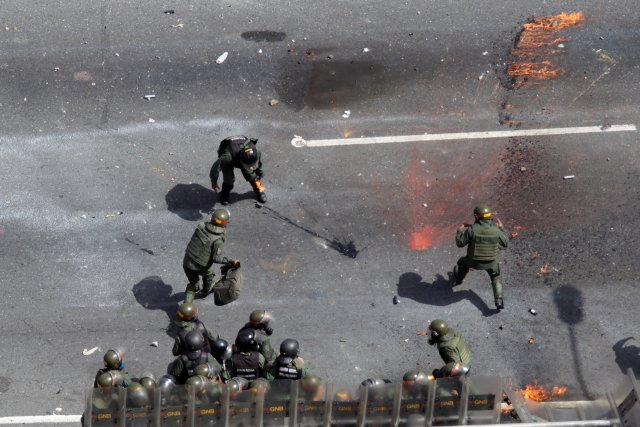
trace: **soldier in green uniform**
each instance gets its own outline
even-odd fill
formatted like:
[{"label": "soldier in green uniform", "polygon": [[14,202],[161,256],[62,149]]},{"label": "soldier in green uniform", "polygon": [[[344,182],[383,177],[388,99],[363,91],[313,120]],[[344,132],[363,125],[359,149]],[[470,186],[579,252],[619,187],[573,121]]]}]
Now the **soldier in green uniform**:
[{"label": "soldier in green uniform", "polygon": [[214,357],[202,350],[205,344],[204,337],[196,331],[192,331],[185,335],[185,347],[186,351],[175,360],[169,369],[169,374],[174,377],[178,384],[184,384],[189,377],[196,375],[195,371],[198,365],[209,364],[210,368],[218,373],[221,371],[221,367]]},{"label": "soldier in green uniform", "polygon": [[299,354],[299,344],[297,340],[288,338],[281,343],[280,350],[280,355],[275,359],[275,363],[271,366],[266,375],[267,380],[276,380],[283,379],[298,380],[309,376],[308,368],[305,365],[304,359]]},{"label": "soldier in green uniform", "polygon": [[183,268],[188,279],[189,283],[186,289],[185,302],[193,302],[195,294],[198,290],[198,283],[201,275],[203,278],[203,291],[205,296],[212,291],[214,274],[213,269],[213,263],[227,265],[233,267],[238,267],[241,263],[237,260],[231,260],[222,256],[222,250],[226,234],[226,229],[229,219],[229,212],[225,209],[216,209],[212,214],[210,221],[198,225],[186,249],[183,261]]},{"label": "soldier in green uniform", "polygon": [[271,364],[276,358],[276,353],[270,343],[270,337],[273,333],[273,329],[270,325],[270,313],[265,310],[255,310],[251,312],[249,322],[244,325],[239,331],[239,332],[246,329],[251,329],[255,331],[256,339],[260,346],[259,352],[264,356],[267,364]]},{"label": "soldier in green uniform", "polygon": [[185,338],[188,333],[195,330],[201,334],[204,338],[205,344],[202,350],[211,354],[216,341],[219,339],[217,332],[206,326],[202,321],[198,319],[198,310],[195,304],[185,302],[179,306],[177,313],[177,318],[174,322],[180,329],[176,336],[172,350],[173,356],[178,356],[185,351]]},{"label": "soldier in green uniform", "polygon": [[502,222],[498,218],[494,219],[490,208],[485,204],[480,204],[474,210],[475,224],[462,224],[456,231],[456,246],[461,247],[468,246],[466,256],[460,258],[453,270],[455,281],[454,286],[461,284],[466,276],[470,269],[485,270],[491,279],[496,308],[500,310],[504,308],[503,293],[500,277],[500,266],[498,261],[499,247],[508,247],[508,238]]},{"label": "soldier in green uniform", "polygon": [[259,351],[260,344],[256,339],[256,334],[254,329],[244,329],[238,332],[235,342],[236,349],[229,361],[229,375],[232,377],[241,377],[250,382],[257,378],[264,377],[265,373],[266,362],[264,357]]},{"label": "soldier in green uniform", "polygon": [[244,136],[233,136],[224,139],[220,144],[218,150],[218,158],[211,167],[210,174],[211,184],[214,191],[221,190],[217,183],[220,172],[222,172],[223,178],[223,182],[220,197],[220,202],[224,205],[229,204],[230,193],[235,181],[234,168],[240,169],[245,180],[251,184],[258,201],[264,204],[267,200],[261,181],[263,174],[261,155],[260,151],[256,147],[257,139],[250,139]]},{"label": "soldier in green uniform", "polygon": [[[125,372],[125,364],[123,360],[123,352],[120,350],[108,350],[103,357],[105,367],[98,370],[94,380],[94,388],[99,387],[99,379],[103,374],[111,372],[118,373],[116,380],[120,382],[122,387],[129,387],[132,382],[126,370]],[[107,377],[104,375],[105,382]]]},{"label": "soldier in green uniform", "polygon": [[[464,337],[456,330],[449,327],[445,321],[440,319],[436,319],[429,324],[429,331],[419,331],[416,335],[423,336],[430,335],[429,340],[430,345],[437,345],[440,356],[446,365],[451,362],[463,364],[467,367],[471,367],[471,355]],[[435,372],[431,375],[435,376]]]}]

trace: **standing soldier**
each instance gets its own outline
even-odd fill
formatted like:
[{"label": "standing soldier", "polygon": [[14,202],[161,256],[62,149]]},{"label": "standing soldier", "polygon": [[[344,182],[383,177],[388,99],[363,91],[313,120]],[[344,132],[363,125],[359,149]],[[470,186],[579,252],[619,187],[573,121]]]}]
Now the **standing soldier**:
[{"label": "standing soldier", "polygon": [[258,140],[253,138],[250,139],[244,136],[232,136],[221,141],[218,150],[218,158],[213,164],[210,171],[211,186],[214,191],[221,190],[217,183],[220,171],[222,171],[223,178],[222,189],[220,193],[220,202],[224,205],[229,204],[230,192],[235,182],[234,168],[240,169],[244,177],[251,185],[258,201],[264,204],[267,200],[261,181],[263,174],[261,155],[260,151],[255,146]]},{"label": "standing soldier", "polygon": [[238,267],[241,263],[237,260],[230,260],[222,255],[222,250],[226,234],[226,227],[229,221],[229,212],[225,209],[216,209],[212,214],[210,221],[198,225],[186,249],[183,261],[183,268],[188,279],[189,283],[186,288],[186,293],[184,302],[193,302],[196,293],[199,289],[198,284],[200,276],[202,276],[203,284],[203,292],[205,296],[212,291],[214,274],[213,269],[213,263],[227,265],[233,267]]},{"label": "standing soldier", "polygon": [[508,247],[508,238],[502,222],[497,218],[492,218],[492,210],[485,204],[480,204],[474,210],[475,224],[463,224],[457,229],[456,238],[456,245],[461,248],[468,245],[467,255],[459,259],[453,271],[456,282],[454,286],[461,284],[466,276],[470,269],[485,270],[491,279],[496,308],[500,310],[504,308],[502,285],[500,279],[500,266],[498,261],[499,247]]},{"label": "standing soldier", "polygon": [[[437,345],[440,356],[445,364],[452,363],[459,363],[467,367],[466,372],[471,365],[471,355],[464,338],[457,330],[450,328],[444,320],[436,319],[429,324],[429,331],[419,331],[416,335],[423,336],[430,335],[429,340],[430,345]],[[437,369],[432,374],[435,378]]]},{"label": "standing soldier", "polygon": [[195,330],[203,336],[204,340],[203,352],[211,353],[216,342],[219,338],[218,334],[206,326],[202,321],[198,319],[198,310],[194,303],[184,303],[179,306],[177,313],[177,318],[174,322],[180,329],[176,336],[172,350],[173,356],[178,356],[186,351],[185,342],[185,338],[188,333]]},{"label": "standing soldier", "polygon": [[271,364],[275,359],[277,355],[270,344],[270,337],[273,333],[273,329],[270,325],[270,313],[265,310],[255,310],[251,312],[249,322],[242,327],[239,332],[246,329],[251,329],[255,331],[256,335],[256,339],[260,345],[260,352],[264,357],[267,364]]}]

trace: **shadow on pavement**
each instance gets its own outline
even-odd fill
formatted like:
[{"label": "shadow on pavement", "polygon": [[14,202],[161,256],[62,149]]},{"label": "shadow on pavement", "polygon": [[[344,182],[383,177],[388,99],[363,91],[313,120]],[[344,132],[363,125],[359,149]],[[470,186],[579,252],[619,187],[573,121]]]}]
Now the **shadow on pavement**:
[{"label": "shadow on pavement", "polygon": [[635,340],[635,337],[627,337],[616,342],[612,348],[615,353],[615,362],[617,363],[623,374],[627,374],[628,369],[631,368],[636,377],[640,376],[640,347],[626,343],[630,340]]},{"label": "shadow on pavement", "polygon": [[498,313],[498,310],[490,309],[484,301],[472,290],[459,290],[454,292],[454,288],[451,287],[452,280],[440,274],[436,274],[436,279],[430,283],[423,281],[421,275],[411,272],[401,274],[397,285],[399,297],[410,298],[420,303],[437,306],[447,306],[463,300],[468,300],[481,312],[483,316],[488,317]]},{"label": "shadow on pavement", "polygon": [[575,369],[576,376],[581,389],[585,397],[590,399],[594,398],[588,389],[584,376],[581,360],[578,354],[577,340],[575,326],[584,320],[584,309],[583,311],[584,300],[581,291],[572,285],[562,285],[557,288],[553,296],[560,320],[568,325],[569,331],[570,347]]},{"label": "shadow on pavement", "polygon": [[202,214],[208,213],[213,207],[218,200],[218,196],[214,191],[199,184],[177,184],[166,194],[165,199],[167,205],[167,209],[171,212],[177,214],[180,218],[191,221],[198,221],[202,219]]},{"label": "shadow on pavement", "polygon": [[242,33],[241,37],[245,40],[256,42],[279,42],[283,41],[286,37],[286,33],[282,32],[260,30],[262,31],[247,31]]},{"label": "shadow on pavement", "polygon": [[179,306],[184,299],[184,291],[173,295],[173,289],[171,285],[167,284],[158,276],[149,276],[134,285],[132,291],[137,302],[143,307],[149,310],[161,310],[166,313],[168,320],[168,325],[166,329],[167,334],[173,339],[177,332],[177,328],[173,321]]}]

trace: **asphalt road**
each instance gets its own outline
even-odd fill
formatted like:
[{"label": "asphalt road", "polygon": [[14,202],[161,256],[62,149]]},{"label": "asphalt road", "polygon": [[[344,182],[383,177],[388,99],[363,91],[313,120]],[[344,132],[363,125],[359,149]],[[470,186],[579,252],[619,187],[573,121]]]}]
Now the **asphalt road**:
[{"label": "asphalt road", "polygon": [[[639,11],[632,1],[537,2],[469,1],[406,2],[356,1],[249,2],[81,1],[56,2],[4,0],[0,28],[0,283],[5,303],[0,315],[0,415],[43,415],[60,406],[65,414],[81,414],[84,396],[107,348],[124,347],[127,367],[134,376],[150,369],[160,376],[172,360],[170,323],[187,283],[180,263],[192,230],[218,200],[207,179],[219,140],[234,133],[259,137],[265,160],[266,207],[256,208],[248,183],[237,181],[224,253],[243,262],[246,284],[240,301],[218,308],[211,299],[198,301],[202,319],[231,341],[252,310],[261,307],[273,312],[276,347],[283,338],[297,337],[310,370],[330,381],[355,384],[370,376],[399,380],[404,372],[415,367],[429,371],[441,365],[436,351],[415,333],[435,318],[445,318],[465,335],[473,353],[473,373],[514,377],[518,383],[567,384],[569,398],[595,397],[616,386],[629,366],[640,376],[637,246],[640,242],[640,151],[637,132],[606,133],[609,124],[639,124]],[[464,250],[454,247],[455,226],[472,218],[472,208],[479,200],[492,204],[514,237],[502,257],[506,310],[495,312],[488,277],[473,271],[462,286],[451,289],[447,274]],[[603,126],[598,134],[296,149],[289,143],[295,134],[310,139],[561,127]],[[508,68],[525,60],[513,52],[521,45],[523,24],[533,17],[551,16],[580,10],[586,19],[578,25],[548,30],[562,39],[534,53],[559,74],[547,80],[512,78]],[[82,352],[97,346],[100,350],[87,357]],[[215,63],[222,52],[229,52],[225,62]]]}]

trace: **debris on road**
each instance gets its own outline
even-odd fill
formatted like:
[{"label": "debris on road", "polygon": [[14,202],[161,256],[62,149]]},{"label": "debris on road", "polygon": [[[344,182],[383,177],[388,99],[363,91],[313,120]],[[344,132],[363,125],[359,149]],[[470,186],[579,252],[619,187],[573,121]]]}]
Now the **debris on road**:
[{"label": "debris on road", "polygon": [[340,339],[339,337],[339,342],[347,342],[347,339],[342,337]]},{"label": "debris on road", "polygon": [[400,301],[399,300],[397,296],[394,296],[393,299],[393,304],[395,305],[399,304]]},{"label": "debris on road", "polygon": [[327,57],[327,59],[331,60],[335,57],[334,56],[333,54],[329,54]]},{"label": "debris on road", "polygon": [[345,110],[342,116],[344,119],[345,117],[345,119],[350,117],[351,111],[352,110]]},{"label": "debris on road", "polygon": [[481,80],[479,81],[483,80],[485,75],[484,72],[478,77],[478,80]]},{"label": "debris on road", "polygon": [[82,214],[81,217],[81,218],[86,219],[87,219],[87,215],[86,214]]},{"label": "debris on road", "polygon": [[291,47],[287,49],[287,52],[290,53],[295,53],[296,51],[296,49],[292,47]]},{"label": "debris on road", "polygon": [[115,56],[118,57],[121,55],[117,52],[114,52]]},{"label": "debris on road", "polygon": [[534,259],[540,256],[540,252],[536,250],[535,249],[532,253],[532,259]]},{"label": "debris on road", "polygon": [[510,235],[511,238],[515,238],[519,236],[519,233],[517,232],[511,232]]},{"label": "debris on road", "polygon": [[228,53],[229,52],[225,52],[219,56],[216,60],[216,62],[217,64],[221,64],[227,59]]},{"label": "debris on road", "polygon": [[535,316],[537,315],[537,311],[535,309],[531,308],[529,309],[529,313],[530,313]]},{"label": "debris on road", "polygon": [[145,94],[144,96],[144,100],[145,99],[148,101],[155,98],[157,96],[154,94]]},{"label": "debris on road", "polygon": [[259,49],[258,52],[260,54],[264,53],[263,52],[262,49]]},{"label": "debris on road", "polygon": [[58,67],[54,67],[54,72],[56,72],[60,71],[60,68]]},{"label": "debris on road", "polygon": [[269,103],[270,106],[274,106],[278,104],[279,104],[279,100],[275,99],[271,99],[269,102]]},{"label": "debris on road", "polygon": [[370,51],[370,49],[365,47],[363,50],[364,53],[365,51],[365,53]]},{"label": "debris on road", "polygon": [[529,343],[527,344],[534,344],[535,342],[535,337],[532,337],[528,338],[527,342]]},{"label": "debris on road", "polygon": [[157,347],[159,346],[158,341],[154,341],[152,342],[151,342],[150,346],[153,347]]},{"label": "debris on road", "polygon": [[173,28],[183,28],[184,26],[184,24],[180,22],[180,23],[172,25],[170,26]]},{"label": "debris on road", "polygon": [[503,325],[500,325],[498,329],[501,330],[503,330]]},{"label": "debris on road", "polygon": [[567,175],[562,178],[565,180],[574,179],[575,177],[575,175]]},{"label": "debris on road", "polygon": [[524,172],[528,169],[524,166],[521,166],[520,169],[521,172]]},{"label": "debris on road", "polygon": [[425,209],[426,207],[427,209],[428,205],[427,203],[423,203],[422,205]]},{"label": "debris on road", "polygon": [[562,43],[560,43],[556,46],[559,48],[563,48],[566,46]]},{"label": "debris on road", "polygon": [[82,353],[84,356],[88,356],[94,353],[98,350],[99,350],[99,347],[94,347],[90,349],[83,349]]},{"label": "debris on road", "polygon": [[152,118],[150,118],[148,119],[149,123],[155,123],[155,120]]},{"label": "debris on road", "polygon": [[549,267],[549,263],[545,261],[541,267],[539,271],[536,275],[536,277],[540,277],[545,275],[548,274]]},{"label": "debris on road", "polygon": [[60,407],[58,407],[54,409],[53,414],[54,415],[61,415],[62,413],[62,408]]},{"label": "debris on road", "polygon": [[489,52],[487,51],[485,51],[481,54],[484,56],[488,55]]},{"label": "debris on road", "polygon": [[168,9],[163,12],[165,14],[175,14],[175,10],[172,9]]},{"label": "debris on road", "polygon": [[105,217],[107,218],[119,216],[123,214],[125,212],[121,211],[119,211],[113,214],[107,214]]}]

